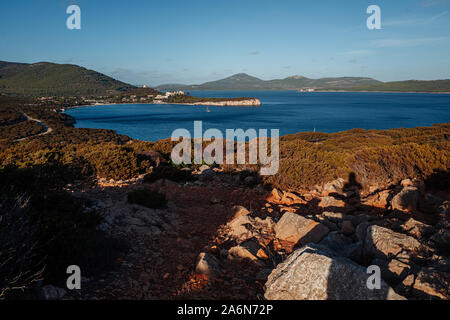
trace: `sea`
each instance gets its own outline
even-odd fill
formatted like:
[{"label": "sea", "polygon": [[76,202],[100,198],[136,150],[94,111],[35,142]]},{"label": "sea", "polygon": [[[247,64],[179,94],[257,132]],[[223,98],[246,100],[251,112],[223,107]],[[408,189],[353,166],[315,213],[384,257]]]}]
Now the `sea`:
[{"label": "sea", "polygon": [[436,123],[450,122],[450,94],[402,93],[333,92],[262,91],[191,91],[190,95],[202,97],[255,97],[260,99],[263,104],[259,107],[224,107],[180,105],[132,104],[104,105],[74,108],[65,112],[76,119],[75,127],[111,129],[135,139],[154,141],[170,137],[175,129],[187,129],[193,135],[194,121],[202,121],[203,130],[214,128],[221,130],[225,136],[225,129],[279,129],[280,135],[311,131],[332,133],[355,128],[374,129],[404,128],[422,126],[430,126]]}]

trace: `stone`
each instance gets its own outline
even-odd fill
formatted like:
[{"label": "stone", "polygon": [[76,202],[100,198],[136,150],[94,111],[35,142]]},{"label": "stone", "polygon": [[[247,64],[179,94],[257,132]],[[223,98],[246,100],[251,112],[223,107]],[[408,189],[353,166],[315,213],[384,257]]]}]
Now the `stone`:
[{"label": "stone", "polygon": [[52,285],[45,285],[40,289],[42,298],[45,300],[58,300],[64,297],[66,293],[67,292],[63,289]]},{"label": "stone", "polygon": [[328,248],[332,250],[336,255],[354,260],[355,261],[359,261],[361,257],[362,249],[362,241],[354,242],[348,237],[339,232],[330,232],[325,238],[321,240],[319,244]]},{"label": "stone", "polygon": [[237,259],[240,260],[247,259],[253,261],[258,261],[258,257],[257,256],[260,249],[260,246],[254,241],[250,240],[245,242],[240,245],[236,246],[233,247],[228,250],[228,259],[231,260]]},{"label": "stone", "polygon": [[403,187],[414,186],[414,184],[412,180],[410,179],[405,179],[401,181],[400,184]]},{"label": "stone", "polygon": [[397,283],[403,281],[411,272],[411,267],[409,264],[397,259],[393,259],[389,261],[387,260],[377,258],[371,261],[371,265],[376,265],[380,267],[382,279],[383,279],[391,283]]},{"label": "stone", "polygon": [[321,200],[318,205],[320,207],[325,208],[334,207],[341,208],[345,207],[345,202],[342,200],[340,200],[330,196],[320,197]]},{"label": "stone", "polygon": [[305,218],[294,213],[286,212],[281,218],[275,226],[276,237],[281,240],[288,241],[293,243],[297,243],[306,244],[312,242],[316,243],[320,241],[329,231],[327,227],[313,220]]},{"label": "stone", "polygon": [[445,201],[440,198],[430,193],[427,193],[423,199],[423,203],[419,206],[422,208],[422,207],[429,210],[435,210]]},{"label": "stone", "polygon": [[370,256],[381,258],[397,257],[400,253],[404,254],[418,251],[421,248],[421,244],[414,238],[404,234],[398,233],[386,228],[375,225],[367,227],[364,245],[364,254]]},{"label": "stone", "polygon": [[235,219],[239,217],[244,215],[248,215],[250,213],[245,207],[241,206],[233,206],[231,210],[232,210],[233,219]]},{"label": "stone", "polygon": [[256,256],[261,259],[264,260],[270,259],[269,258],[269,257],[266,252],[263,248],[259,248],[261,249],[258,249]]},{"label": "stone", "polygon": [[350,235],[354,233],[354,229],[353,225],[351,221],[346,220],[342,222],[342,226],[341,231],[346,235]]},{"label": "stone", "polygon": [[297,195],[293,193],[289,192],[284,192],[280,201],[281,203],[287,205],[300,204],[304,204],[307,202],[301,198]]},{"label": "stone", "polygon": [[218,258],[217,258],[213,255],[209,253],[201,252],[197,258],[195,270],[196,273],[205,275],[211,277],[215,277],[219,276],[222,272],[223,269],[220,262]]},{"label": "stone", "polygon": [[329,221],[334,222],[342,222],[344,218],[344,216],[342,213],[336,212],[332,212],[326,211],[322,213],[322,216],[326,217]]},{"label": "stone", "polygon": [[409,186],[403,188],[400,192],[393,197],[391,201],[391,206],[393,210],[407,211],[408,212],[413,211],[417,209],[418,201],[419,201],[420,193],[417,187]]},{"label": "stone", "polygon": [[370,195],[363,199],[362,204],[369,207],[382,208],[387,208],[389,204],[388,201],[391,191],[387,190],[383,190],[374,194]]},{"label": "stone", "polygon": [[364,222],[368,222],[372,220],[372,217],[368,215],[364,214],[361,214],[353,216],[350,217],[351,221],[352,222],[354,226],[358,226],[359,224]]},{"label": "stone", "polygon": [[450,230],[446,229],[441,229],[433,235],[430,239],[432,241],[436,244],[437,247],[446,251],[450,251]]},{"label": "stone", "polygon": [[269,217],[262,219],[258,217],[254,218],[248,215],[242,215],[227,224],[229,229],[228,236],[239,244],[253,237],[258,238],[266,234],[272,234],[275,224],[271,218]]},{"label": "stone", "polygon": [[271,194],[274,200],[279,201],[280,201],[283,196],[283,194],[275,188],[274,187]]},{"label": "stone", "polygon": [[435,229],[431,226],[418,221],[412,218],[410,218],[401,226],[404,231],[413,236],[416,238],[420,238],[425,237],[435,232]]},{"label": "stone", "polygon": [[434,262],[433,267],[434,268],[439,271],[450,273],[450,258],[440,257]]},{"label": "stone", "polygon": [[450,274],[446,272],[440,272],[430,268],[422,268],[416,275],[412,274],[405,278],[399,287],[400,291],[408,292],[413,298],[420,299],[437,299],[450,300],[450,293],[449,289],[450,285]]},{"label": "stone", "polygon": [[230,229],[229,233],[230,237],[237,241],[238,242],[242,242],[252,237],[253,237],[253,229],[252,227],[254,223],[254,219],[251,217],[247,215],[242,215],[228,223],[227,225]]},{"label": "stone", "polygon": [[199,167],[198,170],[200,172],[202,172],[211,168],[207,165],[203,165]]},{"label": "stone", "polygon": [[368,222],[364,222],[359,224],[358,224],[357,228],[356,226],[355,234],[358,240],[360,241],[364,241],[366,236],[367,230],[367,229],[371,224]]},{"label": "stone", "polygon": [[438,212],[443,215],[448,219],[450,219],[450,201],[444,201],[443,204],[440,205],[438,209]]},{"label": "stone", "polygon": [[343,191],[344,184],[345,180],[341,178],[339,178],[337,179],[324,184],[323,190],[322,193],[324,196],[328,196],[329,194],[336,193],[341,194]]},{"label": "stone", "polygon": [[370,290],[367,286],[368,275],[365,269],[350,260],[346,258],[336,256],[326,248],[315,244],[302,247],[293,253],[282,263],[277,266],[269,276],[265,286],[265,298],[269,300],[386,300],[403,300],[404,298],[398,294],[381,279],[381,289],[377,290]]}]

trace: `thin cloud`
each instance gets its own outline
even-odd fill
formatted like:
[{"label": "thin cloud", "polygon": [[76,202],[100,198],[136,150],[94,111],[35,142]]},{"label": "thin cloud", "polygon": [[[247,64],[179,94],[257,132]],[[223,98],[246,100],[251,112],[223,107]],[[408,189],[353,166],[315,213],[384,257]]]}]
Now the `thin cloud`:
[{"label": "thin cloud", "polygon": [[258,55],[261,53],[258,51],[253,51],[248,53],[251,55]]},{"label": "thin cloud", "polygon": [[426,38],[404,39],[383,39],[375,40],[371,42],[372,46],[379,48],[400,47],[409,47],[427,45],[439,43],[450,39],[450,37],[435,37],[431,38]]},{"label": "thin cloud", "polygon": [[358,50],[350,50],[346,52],[345,53],[345,54],[352,55],[367,55],[375,53],[375,51],[374,50],[364,49],[360,49]]},{"label": "thin cloud", "polygon": [[425,1],[421,4],[425,7],[429,7],[444,4],[450,3],[450,0],[431,0],[427,1]]},{"label": "thin cloud", "polygon": [[430,24],[436,21],[442,17],[448,14],[450,11],[447,10],[428,18],[407,18],[391,20],[384,21],[382,24],[383,27],[388,26],[402,26],[419,25],[423,25]]}]

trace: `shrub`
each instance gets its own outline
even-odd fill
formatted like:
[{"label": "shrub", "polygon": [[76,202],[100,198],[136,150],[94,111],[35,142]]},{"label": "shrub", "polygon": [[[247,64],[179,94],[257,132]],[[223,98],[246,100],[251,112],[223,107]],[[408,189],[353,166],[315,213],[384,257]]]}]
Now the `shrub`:
[{"label": "shrub", "polygon": [[35,226],[30,223],[29,208],[29,204],[27,196],[23,194],[21,195],[3,187],[0,202],[0,300],[18,291],[23,291],[28,289],[36,282],[42,279],[42,275],[44,268],[43,260],[38,251],[39,247],[37,234]]},{"label": "shrub", "polygon": [[148,183],[152,183],[160,179],[166,179],[177,182],[182,182],[195,180],[190,171],[182,170],[170,164],[164,164],[155,168],[148,174],[144,178],[144,182]]},{"label": "shrub", "polygon": [[83,257],[91,248],[91,241],[97,234],[97,228],[102,218],[100,214],[96,212],[85,212],[81,201],[64,192],[53,192],[49,191],[36,196],[32,200],[33,213],[31,218],[31,222],[36,225],[39,238],[42,245],[41,254],[46,257],[47,268],[45,273],[46,279],[60,279],[64,277],[67,266],[74,264],[80,265],[81,269],[85,269],[83,263]]},{"label": "shrub", "polygon": [[167,202],[165,195],[154,190],[147,188],[135,190],[128,193],[128,202],[132,204],[136,204],[155,209],[161,208],[166,206]]}]

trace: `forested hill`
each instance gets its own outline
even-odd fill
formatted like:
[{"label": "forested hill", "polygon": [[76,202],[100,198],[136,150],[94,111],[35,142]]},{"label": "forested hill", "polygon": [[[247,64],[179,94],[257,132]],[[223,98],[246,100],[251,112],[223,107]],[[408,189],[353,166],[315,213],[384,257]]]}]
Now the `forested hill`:
[{"label": "forested hill", "polygon": [[22,63],[15,63],[0,61],[0,93],[38,96],[43,95],[100,95],[109,94],[132,89],[136,87],[114,79],[98,72],[74,65],[68,64],[59,64],[44,62],[30,64]]},{"label": "forested hill", "polygon": [[307,87],[316,88],[345,88],[357,86],[377,84],[382,83],[372,78],[352,77],[326,78],[316,79],[312,79],[301,76],[293,76],[282,79],[264,80],[249,75],[244,73],[240,73],[220,80],[208,82],[198,85],[192,85],[170,84],[158,86],[156,89],[163,90],[244,90],[294,90]]},{"label": "forested hill", "polygon": [[360,86],[353,88],[356,91],[377,91],[400,92],[450,92],[450,78],[445,80],[435,80],[427,81],[415,80],[401,81],[380,83],[366,86]]},{"label": "forested hill", "polygon": [[316,79],[307,78],[302,76],[292,76],[282,79],[264,80],[242,73],[240,73],[226,78],[197,85],[169,84],[157,86],[156,89],[161,90],[259,90],[296,90],[308,88],[312,88],[319,91],[335,90],[342,91],[376,91],[399,92],[450,92],[450,80],[433,80],[429,81],[413,80],[389,82],[383,82],[367,77],[332,77]]}]

